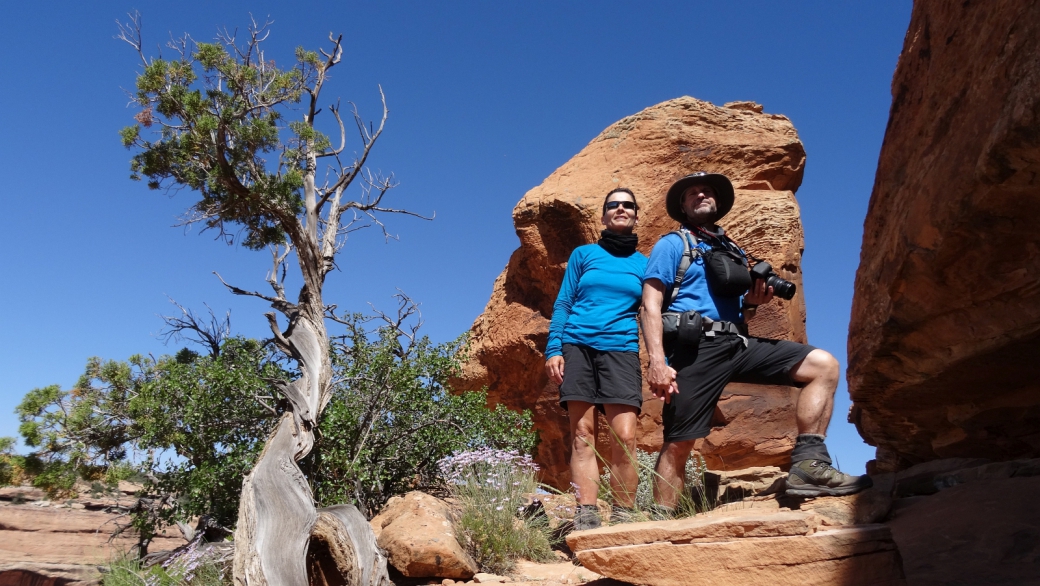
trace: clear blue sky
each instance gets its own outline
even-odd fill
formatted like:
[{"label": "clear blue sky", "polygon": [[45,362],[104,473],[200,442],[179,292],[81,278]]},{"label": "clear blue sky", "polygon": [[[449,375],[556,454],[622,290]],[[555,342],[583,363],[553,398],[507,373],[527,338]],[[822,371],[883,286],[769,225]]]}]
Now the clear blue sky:
[{"label": "clear blue sky", "polygon": [[[14,407],[28,389],[53,384],[71,387],[91,355],[122,360],[135,353],[172,353],[156,336],[170,296],[186,306],[231,309],[235,332],[266,337],[263,301],[231,296],[210,273],[216,270],[238,286],[262,289],[269,256],[216,243],[211,236],[171,226],[192,195],[164,196],[128,179],[129,152],[120,145],[116,131],[133,121],[123,89],[132,87],[139,62],[130,47],[114,39],[116,21],[135,8],[143,14],[146,46],[153,47],[187,31],[199,40],[211,40],[219,25],[244,30],[250,14],[274,19],[267,57],[288,63],[295,45],[318,48],[332,31],[344,33],[346,52],[323,96],[355,101],[369,118],[378,116],[377,83],[385,88],[392,116],[372,165],[395,173],[401,184],[392,194],[394,204],[437,215],[435,222],[390,217],[389,226],[401,239],[385,243],[375,232],[353,235],[327,288],[326,300],[352,310],[390,306],[397,286],[422,303],[427,335],[445,341],[468,329],[489,298],[493,282],[518,244],[510,212],[522,195],[574,155],[610,123],[656,103],[687,94],[714,103],[750,99],[792,119],[808,152],[804,181],[798,193],[807,240],[803,266],[810,342],[845,360],[846,336],[863,223],[891,101],[890,83],[909,19],[911,0],[859,2],[617,2],[291,2],[21,2],[8,4],[0,44],[0,196],[8,218],[0,235],[5,258],[0,296],[6,330],[0,359],[0,435],[17,435]],[[859,472],[874,453],[845,421],[849,403],[843,382],[830,432],[832,449],[847,472]]]}]

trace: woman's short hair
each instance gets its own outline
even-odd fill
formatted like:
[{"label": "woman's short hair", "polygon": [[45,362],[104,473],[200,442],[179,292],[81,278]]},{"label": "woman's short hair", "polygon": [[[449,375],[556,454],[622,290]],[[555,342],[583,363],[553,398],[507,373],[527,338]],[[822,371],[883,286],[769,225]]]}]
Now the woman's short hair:
[{"label": "woman's short hair", "polygon": [[602,213],[605,214],[607,210],[606,205],[608,203],[610,196],[616,193],[621,192],[626,193],[632,197],[632,201],[636,203],[636,211],[638,212],[639,207],[636,201],[636,197],[632,190],[626,187],[618,187],[610,190],[606,195],[603,204],[603,208]]}]

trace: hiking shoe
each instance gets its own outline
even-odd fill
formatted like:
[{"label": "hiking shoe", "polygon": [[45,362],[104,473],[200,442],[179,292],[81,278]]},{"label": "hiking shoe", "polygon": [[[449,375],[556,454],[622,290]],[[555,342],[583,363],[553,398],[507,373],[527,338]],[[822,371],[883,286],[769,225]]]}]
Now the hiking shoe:
[{"label": "hiking shoe", "polygon": [[602,523],[597,507],[594,505],[579,505],[573,521],[573,531],[580,531],[594,529],[601,527]]},{"label": "hiking shoe", "polygon": [[842,473],[824,461],[816,460],[804,460],[791,466],[787,479],[786,495],[807,497],[851,495],[874,485],[869,475],[855,476]]}]

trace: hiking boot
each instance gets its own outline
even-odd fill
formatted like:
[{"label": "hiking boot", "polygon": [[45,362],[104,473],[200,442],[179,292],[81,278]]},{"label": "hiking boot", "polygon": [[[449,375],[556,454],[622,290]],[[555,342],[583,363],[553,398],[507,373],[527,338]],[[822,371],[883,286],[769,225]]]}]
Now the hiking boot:
[{"label": "hiking boot", "polygon": [[850,495],[874,485],[869,475],[855,476],[842,473],[826,462],[819,460],[803,460],[792,465],[787,478],[787,484],[786,495],[806,497]]},{"label": "hiking boot", "polygon": [[594,505],[579,505],[573,521],[573,531],[579,531],[595,529],[601,527],[602,523],[597,507]]}]

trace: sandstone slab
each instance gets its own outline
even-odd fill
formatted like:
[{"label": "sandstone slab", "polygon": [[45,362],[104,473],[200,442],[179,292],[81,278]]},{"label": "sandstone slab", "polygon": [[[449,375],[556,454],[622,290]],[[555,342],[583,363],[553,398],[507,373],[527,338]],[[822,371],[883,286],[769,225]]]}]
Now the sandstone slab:
[{"label": "sandstone slab", "polygon": [[[66,503],[47,501],[40,492],[28,487],[6,487],[0,497],[4,502],[0,502],[0,586],[28,584],[53,585],[79,585],[97,584],[100,579],[98,565],[105,565],[126,552],[136,544],[137,536],[129,531],[112,539],[117,521],[126,523],[126,518],[119,513],[93,507],[93,503],[99,499],[75,499]],[[151,551],[173,549],[186,543],[176,528],[168,528],[150,542]],[[87,509],[83,501],[91,503],[93,510]]]},{"label": "sandstone slab", "polygon": [[640,523],[574,533],[567,539],[582,565],[600,574],[619,580],[654,586],[695,586],[803,584],[882,585],[905,585],[899,553],[888,528],[883,525],[868,525],[819,530],[820,520],[815,514],[806,512],[747,513],[727,516],[709,515],[675,521]]},{"label": "sandstone slab", "polygon": [[564,562],[547,564],[520,560],[516,564],[512,577],[517,581],[539,582],[548,581],[577,584],[599,579],[601,575],[581,566],[577,566],[570,562]]},{"label": "sandstone slab", "polygon": [[[805,309],[801,283],[802,229],[794,193],[802,179],[806,155],[794,127],[785,116],[763,113],[760,105],[744,102],[719,107],[686,96],[653,106],[613,124],[519,201],[512,214],[520,244],[496,282],[484,313],[475,321],[471,333],[471,359],[454,385],[457,390],[488,388],[489,403],[531,410],[541,438],[536,459],[542,467],[542,480],[560,489],[569,488],[567,418],[558,404],[558,390],[544,375],[544,352],[553,305],[572,249],[599,239],[602,198],[610,188],[624,186],[634,190],[640,205],[639,250],[647,254],[659,237],[678,226],[665,213],[663,198],[674,179],[699,170],[727,173],[736,188],[736,204],[723,223],[732,236],[755,256],[768,260],[783,277],[797,284],[799,292],[791,302],[775,301],[761,308],[750,329],[754,335],[805,341]],[[793,390],[782,387],[729,387],[716,414],[716,429],[696,447],[714,470],[783,464],[794,442]],[[661,444],[661,403],[647,400],[638,422],[637,441],[641,450],[657,451]],[[596,448],[606,454],[608,435],[601,422]],[[644,400],[652,395],[644,388]]]},{"label": "sandstone slab", "polygon": [[1033,369],[1040,347],[1040,193],[1040,3],[1019,1],[955,2],[920,0],[914,2],[909,28],[892,84],[893,100],[866,220],[850,323],[848,382],[854,405],[850,416],[867,442],[878,447],[874,471],[897,471],[928,460],[956,457],[1002,460],[1040,457],[1040,389]]},{"label": "sandstone slab", "polygon": [[379,514],[370,521],[378,545],[386,551],[387,561],[406,577],[436,577],[456,579],[470,579],[478,570],[477,564],[464,550],[456,539],[449,505],[441,500],[421,492],[414,491],[400,497],[393,497]]},{"label": "sandstone slab", "polygon": [[711,513],[715,515],[764,514],[771,512],[800,511],[815,514],[822,525],[835,526],[848,526],[872,524],[882,522],[888,517],[893,505],[890,482],[886,486],[877,486],[852,495],[820,497],[808,499],[777,494],[758,497],[752,497],[739,501],[721,505]]}]

